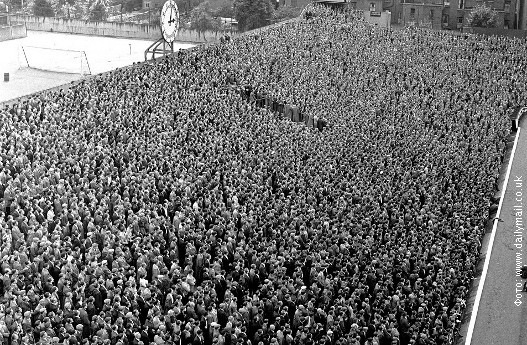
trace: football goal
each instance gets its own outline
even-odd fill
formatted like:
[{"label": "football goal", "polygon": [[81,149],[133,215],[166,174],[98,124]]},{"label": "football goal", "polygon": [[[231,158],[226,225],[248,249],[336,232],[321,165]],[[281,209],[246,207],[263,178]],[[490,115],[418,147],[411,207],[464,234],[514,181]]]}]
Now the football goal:
[{"label": "football goal", "polygon": [[85,51],[81,51],[61,49],[50,48],[30,46],[21,46],[19,53],[20,66],[47,71],[73,74],[90,75],[91,71]]}]

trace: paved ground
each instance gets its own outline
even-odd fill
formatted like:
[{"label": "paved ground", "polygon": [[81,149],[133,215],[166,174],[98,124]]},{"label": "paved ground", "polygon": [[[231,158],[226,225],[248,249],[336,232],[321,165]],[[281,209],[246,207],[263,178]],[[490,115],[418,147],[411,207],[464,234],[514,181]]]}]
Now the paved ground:
[{"label": "paved ground", "polygon": [[503,202],[499,221],[497,227],[486,278],[482,293],[471,343],[473,345],[492,345],[496,344],[513,345],[522,345],[527,344],[527,314],[523,309],[527,302],[527,293],[521,292],[525,280],[516,275],[516,269],[527,263],[527,241],[524,240],[525,226],[523,210],[527,208],[527,161],[525,157],[527,153],[527,121],[524,117],[520,124],[524,128],[520,132],[507,186],[503,198]]},{"label": "paved ground", "polygon": [[[469,327],[478,289],[482,276],[481,277],[485,261],[489,246],[490,239],[493,228],[495,214],[493,214],[491,219],[488,220],[485,226],[485,234],[482,240],[482,245],[474,279],[471,287],[469,291],[469,295],[466,301],[466,309],[462,317],[460,328],[455,344],[458,345],[466,344]],[[500,169],[500,174],[497,185],[501,189],[497,191],[494,196],[497,204],[506,190],[504,183],[512,152],[516,135],[516,132],[512,132],[509,137],[506,151],[504,156],[504,160]]]},{"label": "paved ground", "polygon": [[[26,38],[0,42],[0,102],[15,98],[68,83],[81,78],[78,74],[57,73],[47,72],[25,68],[26,63],[21,46],[32,46],[48,48],[85,51],[92,74],[102,73],[137,62],[144,61],[144,51],[154,42],[146,40],[127,39],[95,36],[73,35],[61,33],[54,33],[38,31],[29,31]],[[68,54],[58,52],[51,54],[47,52],[45,58],[57,60],[59,64],[71,64]],[[175,49],[184,49],[194,46],[194,44],[182,43],[175,43]],[[10,82],[4,82],[4,73],[10,73]]]}]

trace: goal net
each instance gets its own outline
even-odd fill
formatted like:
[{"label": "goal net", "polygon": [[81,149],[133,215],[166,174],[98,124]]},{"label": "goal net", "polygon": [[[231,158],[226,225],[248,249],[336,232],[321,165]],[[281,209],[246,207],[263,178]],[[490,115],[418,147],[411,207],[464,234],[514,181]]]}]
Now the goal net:
[{"label": "goal net", "polygon": [[84,51],[69,50],[30,46],[21,46],[19,57],[21,67],[25,67],[47,71],[63,73],[87,75],[91,74],[91,72],[87,57]]}]

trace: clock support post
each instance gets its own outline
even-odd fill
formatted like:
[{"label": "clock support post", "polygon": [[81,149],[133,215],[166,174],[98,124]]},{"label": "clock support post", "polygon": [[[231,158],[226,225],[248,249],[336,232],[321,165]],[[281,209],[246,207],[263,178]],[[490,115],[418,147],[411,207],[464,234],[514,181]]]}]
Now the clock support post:
[{"label": "clock support post", "polygon": [[165,42],[164,38],[160,38],[148,47],[145,51],[145,61],[151,60],[155,60],[157,58],[172,54],[174,51],[174,42]]}]

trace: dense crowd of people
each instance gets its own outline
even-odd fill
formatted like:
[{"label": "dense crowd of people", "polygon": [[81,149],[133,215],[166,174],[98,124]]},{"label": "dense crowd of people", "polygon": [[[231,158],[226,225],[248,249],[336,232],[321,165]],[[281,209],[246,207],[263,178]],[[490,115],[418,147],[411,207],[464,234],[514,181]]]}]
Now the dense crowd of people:
[{"label": "dense crowd of people", "polygon": [[[509,116],[516,106],[526,104],[527,42],[495,37],[459,37],[446,32],[410,30],[386,31],[366,24],[354,13],[318,8],[306,18],[215,44],[198,47],[151,63],[138,64],[79,82],[71,88],[42,92],[0,110],[0,344],[223,345],[347,344],[360,345],[449,344],[458,325],[474,270],[509,130]],[[301,113],[326,118],[329,125],[323,132],[284,119],[281,113],[257,106],[239,91],[248,86],[256,94],[299,107]]]}]

